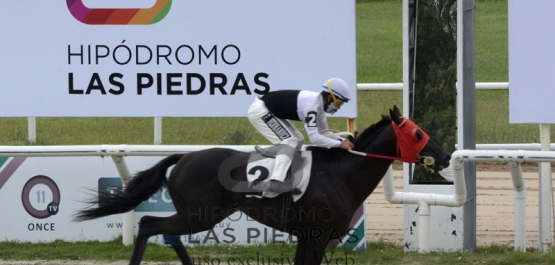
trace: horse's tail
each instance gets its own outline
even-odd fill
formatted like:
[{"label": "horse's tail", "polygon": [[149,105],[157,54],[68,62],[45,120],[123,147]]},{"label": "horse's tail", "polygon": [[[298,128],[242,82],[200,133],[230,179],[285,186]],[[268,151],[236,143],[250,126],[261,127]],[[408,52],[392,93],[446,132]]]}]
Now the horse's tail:
[{"label": "horse's tail", "polygon": [[88,208],[77,212],[74,217],[74,221],[79,222],[98,218],[115,214],[124,213],[132,210],[143,201],[148,199],[162,187],[167,181],[166,176],[166,172],[169,167],[177,163],[183,156],[183,154],[175,154],[165,158],[152,167],[146,170],[140,172],[133,177],[125,187],[122,193],[118,194],[111,194],[107,192],[96,198],[86,202],[90,206],[98,204],[98,208]]}]

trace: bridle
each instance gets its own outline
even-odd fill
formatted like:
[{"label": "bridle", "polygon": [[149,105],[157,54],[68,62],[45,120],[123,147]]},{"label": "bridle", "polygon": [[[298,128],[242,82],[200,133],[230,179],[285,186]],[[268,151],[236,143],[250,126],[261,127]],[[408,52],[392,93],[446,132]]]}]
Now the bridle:
[{"label": "bridle", "polygon": [[[397,141],[397,145],[396,156],[391,156],[376,154],[371,154],[359,151],[349,150],[348,151],[356,155],[368,157],[392,160],[396,160],[408,163],[415,163],[424,165],[427,170],[434,172],[435,159],[430,156],[421,156],[420,153],[429,140],[429,136],[424,132],[413,122],[409,119],[401,116],[402,122],[398,125],[392,120],[392,126],[396,135]],[[337,132],[330,134],[326,134],[326,136],[344,136],[346,135],[353,136],[350,132]],[[417,139],[416,135],[419,130],[423,137]]]}]

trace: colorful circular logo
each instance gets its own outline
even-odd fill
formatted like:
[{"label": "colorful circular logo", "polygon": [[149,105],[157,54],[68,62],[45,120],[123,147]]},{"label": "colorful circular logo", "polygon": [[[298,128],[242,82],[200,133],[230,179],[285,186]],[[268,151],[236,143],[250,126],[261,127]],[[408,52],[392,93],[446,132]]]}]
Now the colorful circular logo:
[{"label": "colorful circular logo", "polygon": [[28,180],[25,184],[22,191],[22,201],[24,208],[28,214],[36,218],[41,219],[49,217],[58,213],[60,201],[60,192],[58,187],[52,179],[43,175],[38,175]]}]

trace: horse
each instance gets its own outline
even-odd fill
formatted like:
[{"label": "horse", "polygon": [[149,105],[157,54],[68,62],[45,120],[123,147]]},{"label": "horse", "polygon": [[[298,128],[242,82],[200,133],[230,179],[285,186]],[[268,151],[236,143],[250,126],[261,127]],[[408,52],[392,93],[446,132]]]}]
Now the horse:
[{"label": "horse", "polygon": [[[389,116],[383,115],[381,120],[367,128],[353,140],[355,148],[351,151],[337,148],[307,147],[312,153],[311,179],[303,196],[298,200],[287,205],[283,204],[283,196],[292,196],[288,193],[283,193],[274,198],[255,198],[247,196],[245,192],[239,192],[226,189],[219,178],[219,167],[231,158],[243,165],[231,170],[232,179],[246,181],[247,177],[246,168],[248,153],[226,148],[214,148],[183,154],[176,154],[166,157],[150,168],[136,174],[121,193],[109,196],[100,196],[89,201],[90,205],[75,214],[74,220],[78,222],[130,211],[151,196],[166,184],[176,210],[174,215],[167,217],[145,216],[141,218],[135,245],[130,264],[140,264],[149,237],[160,234],[175,235],[187,235],[209,230],[236,211],[241,211],[251,218],[269,227],[297,236],[294,264],[320,264],[330,241],[343,238],[349,231],[349,223],[358,208],[375,189],[394,160],[423,164],[425,159],[428,169],[440,171],[450,165],[450,155],[437,144],[429,139],[428,135],[409,119],[402,116],[396,106],[389,111]],[[185,247],[174,247],[182,263],[188,265],[193,265]],[[331,213],[326,216],[306,215],[307,211]],[[284,222],[284,210],[296,218],[289,218]],[[168,178],[166,178],[167,169],[174,165]]]}]

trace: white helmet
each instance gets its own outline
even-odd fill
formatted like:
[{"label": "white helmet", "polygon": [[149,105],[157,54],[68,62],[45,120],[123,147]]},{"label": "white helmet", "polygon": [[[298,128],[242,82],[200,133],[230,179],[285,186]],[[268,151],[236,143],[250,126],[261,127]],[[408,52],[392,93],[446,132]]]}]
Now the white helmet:
[{"label": "white helmet", "polygon": [[346,82],[343,80],[339,78],[331,78],[326,81],[322,86],[323,90],[328,92],[341,100],[345,102],[347,102],[351,99],[350,94],[349,88]]}]

